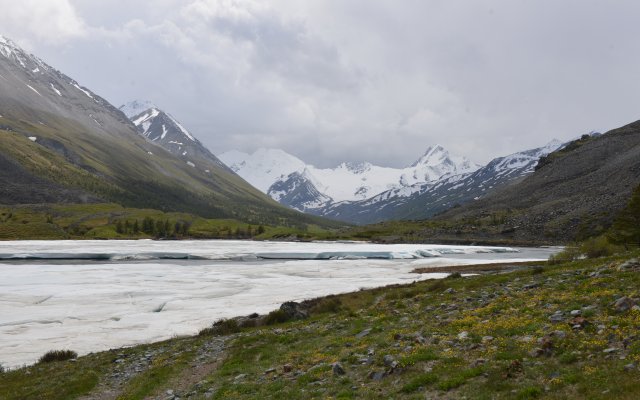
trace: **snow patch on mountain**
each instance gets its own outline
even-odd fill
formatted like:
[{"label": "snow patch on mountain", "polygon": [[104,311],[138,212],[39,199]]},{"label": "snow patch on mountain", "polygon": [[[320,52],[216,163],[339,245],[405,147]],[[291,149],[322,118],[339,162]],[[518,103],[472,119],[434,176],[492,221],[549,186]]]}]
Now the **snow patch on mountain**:
[{"label": "snow patch on mountain", "polygon": [[130,119],[148,110],[156,107],[152,102],[144,100],[134,100],[123,105],[118,108]]}]

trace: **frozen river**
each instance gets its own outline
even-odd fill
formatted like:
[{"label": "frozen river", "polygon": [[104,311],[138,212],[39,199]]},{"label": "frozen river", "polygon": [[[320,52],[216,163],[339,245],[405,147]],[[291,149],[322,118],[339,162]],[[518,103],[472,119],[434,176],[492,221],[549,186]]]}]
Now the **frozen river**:
[{"label": "frozen river", "polygon": [[18,242],[0,242],[0,363],[8,368],[35,362],[46,351],[54,349],[71,349],[81,354],[166,339],[178,335],[193,334],[220,318],[272,311],[286,300],[297,300],[422,279],[442,278],[447,274],[409,274],[415,267],[537,260],[544,260],[558,249],[541,248],[535,249],[477,246],[405,245],[383,245],[345,242],[295,243],[238,241],[22,241]]}]

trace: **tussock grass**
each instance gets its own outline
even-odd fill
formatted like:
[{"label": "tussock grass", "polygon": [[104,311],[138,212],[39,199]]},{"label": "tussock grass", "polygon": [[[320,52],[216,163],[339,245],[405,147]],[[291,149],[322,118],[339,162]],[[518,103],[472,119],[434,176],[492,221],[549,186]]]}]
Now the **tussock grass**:
[{"label": "tussock grass", "polygon": [[61,361],[65,361],[77,358],[78,354],[74,351],[70,350],[53,350],[44,354],[38,361],[38,363],[45,363]]}]

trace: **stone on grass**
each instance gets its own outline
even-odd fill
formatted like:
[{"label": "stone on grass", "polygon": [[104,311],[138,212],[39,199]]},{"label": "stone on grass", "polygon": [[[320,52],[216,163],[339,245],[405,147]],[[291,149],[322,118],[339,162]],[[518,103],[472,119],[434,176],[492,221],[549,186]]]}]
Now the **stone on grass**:
[{"label": "stone on grass", "polygon": [[356,335],[356,338],[362,338],[368,335],[371,331],[371,329],[365,329]]},{"label": "stone on grass", "polygon": [[332,367],[333,374],[337,376],[346,374],[346,372],[343,367],[340,363],[337,362],[333,364]]},{"label": "stone on grass", "polygon": [[368,376],[368,378],[375,381],[379,381],[383,379],[386,375],[387,374],[383,371],[371,371]]},{"label": "stone on grass", "polygon": [[626,296],[623,296],[615,301],[613,304],[614,309],[618,312],[624,312],[630,310],[636,303],[634,300]]}]

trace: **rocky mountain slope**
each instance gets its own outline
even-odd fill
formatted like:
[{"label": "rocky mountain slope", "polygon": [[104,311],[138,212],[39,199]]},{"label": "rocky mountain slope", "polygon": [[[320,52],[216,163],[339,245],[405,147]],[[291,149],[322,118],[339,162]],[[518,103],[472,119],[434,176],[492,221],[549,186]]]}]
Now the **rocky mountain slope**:
[{"label": "rocky mountain slope", "polygon": [[192,212],[208,217],[230,217],[267,222],[272,220],[307,221],[308,217],[281,206],[251,186],[238,176],[212,158],[209,164],[197,164],[175,156],[161,147],[139,135],[136,128],[122,112],[94,93],[45,63],[37,57],[28,54],[8,39],[0,37],[0,164],[6,167],[0,175],[0,204],[60,202],[110,201],[133,207],[141,207]]},{"label": "rocky mountain slope", "polygon": [[133,101],[119,107],[137,128],[138,132],[150,141],[160,146],[193,167],[200,166],[208,170],[215,166],[224,168],[228,168],[179,122],[172,116],[149,102]]},{"label": "rocky mountain slope", "polygon": [[598,136],[584,136],[542,159],[536,171],[517,184],[504,188],[478,200],[450,210],[438,218],[453,221],[477,221],[493,216],[502,234],[521,241],[531,238],[553,242],[580,239],[600,233],[610,226],[617,213],[627,204],[634,189],[640,185],[640,120]]}]

